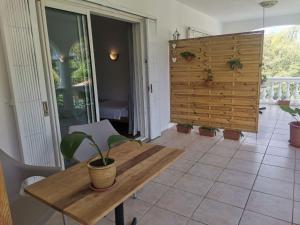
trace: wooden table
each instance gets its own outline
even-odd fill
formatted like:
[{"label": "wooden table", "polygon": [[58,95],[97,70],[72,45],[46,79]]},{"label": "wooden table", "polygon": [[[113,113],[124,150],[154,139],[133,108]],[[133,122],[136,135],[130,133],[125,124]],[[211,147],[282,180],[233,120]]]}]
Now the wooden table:
[{"label": "wooden table", "polygon": [[183,151],[158,145],[148,144],[144,144],[140,147],[137,143],[131,142],[126,143],[116,147],[111,150],[110,156],[116,160],[117,168],[117,182],[112,188],[104,192],[94,192],[89,188],[90,180],[85,162],[76,165],[66,170],[53,175],[29,186],[25,190],[26,193],[54,208],[63,214],[68,216],[85,225],[92,225],[96,223],[115,208],[116,225],[124,225],[123,206],[123,202],[129,197],[135,193],[154,177],[167,167],[183,153]]}]

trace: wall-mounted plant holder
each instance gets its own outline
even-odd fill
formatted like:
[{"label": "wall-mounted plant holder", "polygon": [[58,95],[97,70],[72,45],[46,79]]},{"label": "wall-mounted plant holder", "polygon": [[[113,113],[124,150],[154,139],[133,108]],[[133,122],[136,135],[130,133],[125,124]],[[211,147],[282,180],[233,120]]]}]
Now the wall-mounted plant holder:
[{"label": "wall-mounted plant holder", "polygon": [[205,72],[207,72],[207,77],[208,78],[204,79],[205,83],[206,86],[211,87],[213,84],[213,73],[211,69],[205,69]]},{"label": "wall-mounted plant holder", "polygon": [[239,58],[232,58],[228,60],[227,63],[229,66],[231,70],[238,70],[243,68],[243,64],[241,62]]},{"label": "wall-mounted plant holder", "polygon": [[177,43],[172,43],[172,48],[175,49],[177,45],[175,44]]},{"label": "wall-mounted plant holder", "polygon": [[176,63],[177,59],[176,57],[172,57],[172,62],[175,63]]},{"label": "wall-mounted plant holder", "polygon": [[190,62],[191,61],[197,56],[193,53],[186,51],[187,52],[182,52],[180,53],[181,57],[183,57],[185,60]]}]

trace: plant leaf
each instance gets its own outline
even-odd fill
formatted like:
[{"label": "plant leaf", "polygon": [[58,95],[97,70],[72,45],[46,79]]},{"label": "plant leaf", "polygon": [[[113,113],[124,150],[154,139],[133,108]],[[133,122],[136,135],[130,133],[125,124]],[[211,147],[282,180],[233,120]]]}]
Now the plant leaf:
[{"label": "plant leaf", "polygon": [[61,151],[65,159],[69,160],[72,159],[76,151],[85,138],[90,138],[90,136],[83,132],[73,132],[73,133],[65,135],[62,140],[60,146]]},{"label": "plant leaf", "polygon": [[120,135],[112,135],[107,139],[107,143],[109,147],[110,148],[111,148],[118,145],[126,142],[130,140],[130,139],[127,138],[127,137]]},{"label": "plant leaf", "polygon": [[289,106],[280,106],[281,109],[286,112],[295,117],[297,115],[297,111],[298,109],[293,110],[295,109],[293,109]]}]

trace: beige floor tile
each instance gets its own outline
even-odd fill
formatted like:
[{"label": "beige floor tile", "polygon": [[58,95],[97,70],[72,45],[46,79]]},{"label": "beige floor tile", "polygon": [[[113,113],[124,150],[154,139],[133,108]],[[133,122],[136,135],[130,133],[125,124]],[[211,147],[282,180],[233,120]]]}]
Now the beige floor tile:
[{"label": "beige floor tile", "polygon": [[259,170],[259,175],[262,176],[277,179],[289,182],[294,182],[294,171],[290,169],[273,166],[267,165],[261,165],[260,172]]},{"label": "beige floor tile", "polygon": [[[62,215],[60,213],[55,213],[47,222],[45,225],[65,225],[63,224]],[[114,225],[115,223],[106,218],[104,218],[94,225]],[[78,222],[77,222],[71,218],[67,217],[67,221],[68,225],[82,225]]]},{"label": "beige floor tile", "polygon": [[293,223],[296,224],[300,224],[300,202],[294,202],[294,208],[293,219]]},{"label": "beige floor tile", "polygon": [[295,171],[295,183],[300,184],[300,171]]},{"label": "beige floor tile", "polygon": [[283,157],[290,158],[294,159],[296,154],[297,153],[293,150],[288,149],[284,148],[281,148],[269,146],[267,150],[266,154],[271,155]]},{"label": "beige floor tile", "polygon": [[222,173],[218,179],[218,181],[220,181],[229,184],[245,188],[251,189],[252,187],[256,176],[253,174],[245,173],[237,171],[226,169],[225,169]]},{"label": "beige floor tile", "polygon": [[244,142],[244,144],[249,144],[262,145],[266,145],[264,146],[268,145],[269,141],[269,139],[267,138],[261,138],[247,137]]},{"label": "beige floor tile", "polygon": [[227,184],[216,182],[212,187],[210,191],[208,192],[207,197],[208,198],[218,201],[233,205],[242,208],[244,208],[245,205],[250,193],[250,190],[234,186]]},{"label": "beige floor tile", "polygon": [[244,151],[248,151],[262,153],[264,154],[266,151],[266,146],[264,145],[260,145],[246,144],[242,144],[239,149],[240,150]]},{"label": "beige floor tile", "polygon": [[294,189],[294,200],[300,202],[300,185],[299,184],[295,184]]},{"label": "beige floor tile", "polygon": [[203,223],[211,225],[237,225],[242,214],[242,209],[226,204],[212,200],[208,199],[205,199],[201,204],[197,210],[195,212],[193,216],[194,219]]},{"label": "beige floor tile", "polygon": [[167,169],[166,169],[157,177],[152,180],[155,181],[155,182],[170,186],[174,185],[184,174],[183,172]]},{"label": "beige floor tile", "polygon": [[293,202],[290,200],[275,196],[261,193],[253,191],[251,194],[247,204],[246,209],[256,212],[279,219],[286,221],[291,222],[292,218]]},{"label": "beige floor tile", "polygon": [[253,174],[257,174],[258,171],[260,166],[260,163],[259,163],[248,161],[237,159],[232,159],[228,165],[227,166],[228,169],[236,170],[239,171]]},{"label": "beige floor tile", "polygon": [[205,152],[198,150],[194,150],[186,149],[184,153],[181,158],[182,159],[183,159],[196,162],[197,161],[205,154]]},{"label": "beige floor tile", "polygon": [[175,187],[181,190],[196,194],[202,196],[206,194],[209,190],[213,184],[213,181],[199,177],[187,174],[186,173],[175,185]]},{"label": "beige floor tile", "polygon": [[264,158],[263,163],[264,164],[268,165],[277,166],[285,168],[294,169],[295,165],[295,160],[293,159],[282,157],[270,155],[266,155]]},{"label": "beige floor tile", "polygon": [[241,220],[240,225],[290,225],[290,223],[280,220],[275,219],[271,217],[256,213],[252,212],[246,210],[243,215]]},{"label": "beige floor tile", "polygon": [[300,169],[300,160],[296,160],[296,168],[295,169],[299,171]]},{"label": "beige floor tile", "polygon": [[274,139],[272,138],[269,144],[269,146],[277,147],[288,148],[289,148],[289,144],[288,140],[284,141],[280,140],[277,140],[275,137]]},{"label": "beige floor tile", "polygon": [[285,198],[293,199],[293,184],[288,182],[283,181],[269,178],[265,177],[258,176],[255,182],[255,184],[253,190],[277,196]]},{"label": "beige floor tile", "polygon": [[225,139],[220,139],[220,141],[215,145],[218,146],[234,149],[238,149],[241,143],[240,142],[240,141],[229,140]]},{"label": "beige floor tile", "polygon": [[223,167],[223,169],[227,165],[231,158],[227,157],[224,157],[216,155],[211,154],[207,154],[201,158],[199,162],[205,164],[211,165],[219,167]]},{"label": "beige floor tile", "polygon": [[[139,222],[142,217],[152,206],[153,205],[139,199],[135,199],[129,198],[131,199],[126,200],[124,204],[124,218],[125,224],[130,224],[132,221],[135,216]],[[106,218],[111,221],[115,221],[115,214],[113,210],[112,212],[107,215]]]},{"label": "beige floor tile", "polygon": [[137,193],[137,198],[147,202],[151,204],[153,204],[159,200],[163,194],[167,192],[169,188],[167,186],[157,183],[151,182],[146,185],[139,191]]},{"label": "beige floor tile", "polygon": [[209,150],[210,155],[211,154],[213,154],[225,157],[232,157],[235,153],[237,151],[236,148],[225,147],[220,145],[217,145],[213,147]]},{"label": "beige floor tile", "polygon": [[237,151],[233,158],[236,159],[244,160],[248,161],[252,161],[260,163],[262,161],[264,154],[254,152],[244,151]]},{"label": "beige floor tile", "polygon": [[189,220],[187,224],[188,225],[205,225],[202,223],[198,222],[194,220]]},{"label": "beige floor tile", "polygon": [[189,174],[212,180],[214,180],[219,176],[223,169],[222,168],[209,165],[202,164],[200,163],[196,163],[188,172]]},{"label": "beige floor tile", "polygon": [[193,161],[182,159],[181,158],[177,160],[169,167],[169,169],[176,170],[182,172],[186,172],[196,163]]},{"label": "beige floor tile", "polygon": [[158,207],[153,207],[147,212],[138,224],[141,225],[184,225],[187,223],[188,219],[189,218],[184,217],[166,210]]},{"label": "beige floor tile", "polygon": [[176,213],[184,216],[191,217],[196,208],[198,207],[202,199],[202,197],[200,197],[194,194],[172,188],[158,201],[157,205],[162,208],[167,209]]}]

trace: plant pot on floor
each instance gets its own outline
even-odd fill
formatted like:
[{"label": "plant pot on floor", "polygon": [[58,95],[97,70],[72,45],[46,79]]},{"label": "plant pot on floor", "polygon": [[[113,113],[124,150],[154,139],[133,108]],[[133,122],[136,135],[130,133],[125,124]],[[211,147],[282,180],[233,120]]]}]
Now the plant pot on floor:
[{"label": "plant pot on floor", "polygon": [[186,133],[187,134],[191,132],[192,128],[192,126],[178,124],[177,126],[176,124],[177,132],[182,133]]},{"label": "plant pot on floor", "polygon": [[224,139],[237,140],[237,141],[240,140],[241,135],[241,131],[229,130],[224,130],[223,133]]},{"label": "plant pot on floor", "polygon": [[216,131],[214,130],[212,130],[204,129],[200,127],[199,129],[199,133],[201,136],[214,137],[216,135]]},{"label": "plant pot on floor", "polygon": [[290,127],[290,143],[292,146],[300,148],[300,122],[296,121],[289,123]]},{"label": "plant pot on floor", "polygon": [[283,106],[289,106],[290,104],[290,100],[278,100],[277,103],[278,105]]},{"label": "plant pot on floor", "polygon": [[88,162],[88,169],[92,184],[94,188],[101,189],[105,189],[110,187],[114,184],[116,177],[116,169],[115,160],[111,158],[107,159],[107,165],[105,166],[100,158],[94,158]]}]

